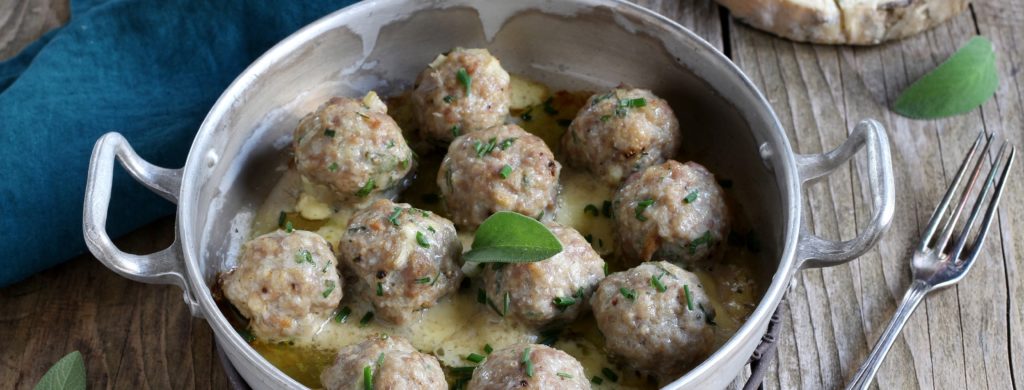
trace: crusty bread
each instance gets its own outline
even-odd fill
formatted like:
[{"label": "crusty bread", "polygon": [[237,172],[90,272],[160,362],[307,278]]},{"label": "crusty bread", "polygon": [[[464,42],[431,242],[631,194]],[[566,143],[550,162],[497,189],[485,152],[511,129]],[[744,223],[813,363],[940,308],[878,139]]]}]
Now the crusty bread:
[{"label": "crusty bread", "polygon": [[923,31],[947,20],[965,10],[968,4],[968,0],[717,0],[737,18],[753,26],[793,40],[819,43],[868,45],[905,37]]}]

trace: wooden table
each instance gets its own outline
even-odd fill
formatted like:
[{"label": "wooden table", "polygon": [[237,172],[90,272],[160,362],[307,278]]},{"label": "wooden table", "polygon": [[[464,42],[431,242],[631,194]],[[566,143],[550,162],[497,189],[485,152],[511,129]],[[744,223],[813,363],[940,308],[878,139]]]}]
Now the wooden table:
[{"label": "wooden table", "polygon": [[[777,357],[765,381],[765,388],[834,388],[845,383],[868,353],[910,282],[909,267],[904,257],[921,231],[966,148],[981,130],[1024,146],[1024,4],[1017,0],[979,0],[968,11],[950,22],[915,37],[875,47],[816,46],[785,41],[742,25],[709,0],[640,1],[688,27],[730,56],[760,88],[776,110],[797,153],[817,153],[840,145],[858,119],[875,118],[885,125],[892,141],[898,208],[891,228],[880,244],[861,259],[835,268],[805,271],[798,276],[782,305],[784,321]],[[73,349],[83,352],[92,388],[224,388],[227,382],[215,354],[214,341],[206,323],[190,317],[176,288],[135,284],[111,273],[88,254],[0,291],[0,388],[30,388],[53,362]],[[1007,389],[1024,383],[1024,243],[1024,182],[1021,169],[1015,170],[992,236],[973,272],[959,285],[930,296],[914,315],[877,376],[881,388]],[[995,44],[1001,81],[996,97],[971,114],[934,122],[901,119],[887,109],[901,90],[946,58],[974,34],[986,34]],[[867,180],[862,160],[808,190],[806,222],[823,236],[850,239],[871,215],[865,200]],[[68,19],[67,0],[17,0],[0,3],[0,58],[11,55],[36,36]],[[140,253],[161,249],[172,241],[173,222],[169,217],[118,241],[123,248]]]}]

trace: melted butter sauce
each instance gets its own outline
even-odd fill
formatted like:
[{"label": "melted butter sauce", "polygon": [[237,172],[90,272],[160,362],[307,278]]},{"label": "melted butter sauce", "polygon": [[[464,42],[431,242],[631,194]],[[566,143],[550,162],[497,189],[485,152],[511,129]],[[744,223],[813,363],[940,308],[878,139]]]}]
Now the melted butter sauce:
[{"label": "melted butter sauce", "polygon": [[[465,284],[454,296],[444,298],[433,307],[419,312],[419,316],[404,326],[394,326],[377,321],[361,321],[373,307],[357,299],[347,283],[344,297],[337,312],[347,309],[351,312],[343,320],[339,315],[325,322],[312,338],[284,343],[252,342],[253,347],[271,363],[301,383],[312,388],[320,387],[319,373],[333,361],[334,351],[377,334],[399,335],[407,339],[420,351],[432,354],[447,368],[476,365],[464,359],[471,353],[485,355],[484,346],[489,345],[495,349],[522,342],[547,342],[579,359],[589,378],[599,376],[604,368],[611,368],[619,377],[616,383],[605,377],[601,385],[591,384],[596,389],[655,389],[657,382],[611,360],[604,349],[604,339],[589,312],[562,329],[542,331],[526,328],[501,317],[488,305],[477,302],[477,280]],[[725,245],[719,256],[695,267],[686,267],[700,277],[716,311],[715,343],[718,347],[731,337],[754,309],[761,293],[753,278],[756,257],[748,245]],[[295,228],[317,232],[336,248],[354,209],[334,206],[314,195],[320,193],[290,168],[271,192],[258,212],[253,225],[253,237],[277,229],[282,211]],[[616,256],[613,220],[603,214],[603,204],[613,198],[615,190],[592,178],[588,173],[563,165],[560,178],[561,190],[556,221],[575,228],[589,240],[594,248],[609,264],[610,272],[626,269]],[[511,120],[542,138],[558,156],[560,136],[590,94],[586,92],[558,92],[550,95],[546,87],[514,76]],[[444,150],[429,151],[428,147],[411,142],[419,154],[417,175],[397,200],[448,217],[439,200],[436,176]],[[389,111],[405,132],[412,141],[413,117],[407,93],[388,100]],[[750,226],[738,204],[730,201],[734,231],[747,232]],[[465,251],[471,247],[472,232],[459,232]],[[449,385],[464,377],[447,370]],[[245,329],[245,322],[235,321],[239,329]]]}]

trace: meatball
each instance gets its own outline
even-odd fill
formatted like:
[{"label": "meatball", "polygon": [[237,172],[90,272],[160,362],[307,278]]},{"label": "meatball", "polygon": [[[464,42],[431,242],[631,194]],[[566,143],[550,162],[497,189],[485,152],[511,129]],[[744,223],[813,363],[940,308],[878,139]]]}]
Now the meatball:
[{"label": "meatball", "polygon": [[334,97],[321,106],[314,112],[302,118],[294,133],[293,144],[296,169],[311,182],[326,186],[343,202],[357,201],[397,187],[414,168],[415,162],[412,151],[406,142],[398,125],[387,113],[387,108],[374,92],[370,92],[362,99]]},{"label": "meatball", "polygon": [[[395,336],[382,335],[359,343],[347,346],[338,351],[333,363],[322,372],[320,377],[323,387],[328,390],[373,388],[378,389],[431,389],[444,390],[448,389],[444,373],[437,359],[433,356],[419,352],[407,341]],[[365,382],[367,375],[371,378],[372,386],[368,386]]]},{"label": "meatball", "polygon": [[407,204],[397,204],[381,198],[366,208],[355,213],[351,219],[339,245],[339,259],[360,283],[355,289],[374,306],[377,315],[384,320],[397,324],[403,324],[411,318],[415,311],[431,307],[441,298],[457,290],[463,276],[457,258],[462,254],[462,244],[456,235],[456,231],[451,221],[430,212],[414,208]]},{"label": "meatball", "polygon": [[517,344],[493,352],[484,363],[475,369],[466,389],[473,390],[538,389],[590,389],[590,385],[581,364],[570,355],[562,351],[541,344]]},{"label": "meatball", "polygon": [[549,324],[570,322],[588,309],[588,301],[598,283],[604,276],[604,261],[575,229],[551,223],[547,226],[563,245],[562,252],[546,260],[530,263],[502,264],[490,264],[481,272],[487,296],[494,302],[504,302],[505,293],[509,298],[509,315],[528,325],[542,327]]},{"label": "meatball", "polygon": [[485,49],[469,49],[457,48],[449,53],[441,55],[419,75],[412,96],[412,100],[420,127],[419,131],[421,138],[435,144],[446,145],[458,136],[502,124],[508,115],[510,98],[510,76],[501,66],[498,60]]},{"label": "meatball", "polygon": [[681,163],[671,160],[663,164],[650,167],[630,177],[616,195],[613,205],[619,245],[626,261],[648,261],[655,257],[686,262],[709,258],[728,236],[729,226],[729,214],[722,190],[711,173],[701,165],[693,162]]},{"label": "meatball", "polygon": [[713,326],[714,310],[697,276],[670,263],[662,261],[644,263],[634,268],[610,275],[600,283],[590,302],[599,329],[605,337],[606,347],[612,356],[638,370],[657,375],[664,379],[680,375],[706,356],[713,347]]},{"label": "meatball", "polygon": [[587,170],[609,184],[617,186],[632,173],[674,157],[681,145],[681,136],[677,120],[668,104],[648,90],[616,88],[606,93],[591,96],[572,122],[562,138],[562,149],[570,165]]},{"label": "meatball", "polygon": [[237,267],[221,276],[221,286],[225,297],[249,320],[252,333],[259,338],[271,341],[281,341],[312,336],[338,305],[342,297],[342,283],[336,268],[337,263],[329,243],[320,236],[312,232],[297,230],[291,233],[278,230],[258,237],[242,245]]},{"label": "meatball", "polygon": [[485,219],[497,211],[512,211],[529,216],[549,220],[554,216],[557,205],[558,183],[561,166],[543,140],[515,125],[503,125],[461,136],[452,142],[438,172],[437,181],[448,212],[456,225],[473,231]]}]

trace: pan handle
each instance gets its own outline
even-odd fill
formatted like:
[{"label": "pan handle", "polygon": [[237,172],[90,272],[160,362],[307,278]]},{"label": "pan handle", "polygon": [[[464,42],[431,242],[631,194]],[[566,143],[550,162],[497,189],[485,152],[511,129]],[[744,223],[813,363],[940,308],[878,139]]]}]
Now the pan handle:
[{"label": "pan handle", "polygon": [[115,131],[102,136],[95,144],[90,162],[83,210],[83,230],[85,241],[91,253],[107,267],[125,278],[145,283],[176,285],[184,291],[184,300],[190,311],[195,317],[201,314],[186,277],[180,242],[176,230],[174,242],[167,248],[153,254],[137,255],[126,253],[117,248],[105,230],[113,179],[113,165],[115,157],[134,179],[162,197],[176,204],[181,183],[182,169],[170,169],[154,166],[137,155],[123,136]]},{"label": "pan handle", "polygon": [[801,181],[805,186],[813,183],[825,177],[850,160],[862,147],[867,146],[867,167],[874,213],[868,225],[853,239],[846,241],[837,241],[825,239],[812,233],[809,227],[802,225],[797,250],[799,269],[823,267],[842,264],[860,256],[870,249],[888,228],[893,218],[895,205],[894,183],[889,142],[884,127],[877,121],[869,119],[857,124],[849,138],[839,147],[826,153],[814,155],[797,155],[796,160]]}]

